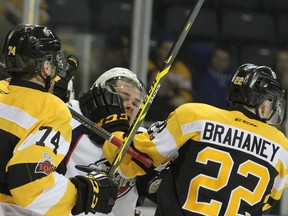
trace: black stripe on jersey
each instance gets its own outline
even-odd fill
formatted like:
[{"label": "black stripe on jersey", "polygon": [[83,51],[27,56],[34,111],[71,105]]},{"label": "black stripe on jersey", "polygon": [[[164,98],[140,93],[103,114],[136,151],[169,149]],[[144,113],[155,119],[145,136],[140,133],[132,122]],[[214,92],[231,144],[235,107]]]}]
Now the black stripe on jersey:
[{"label": "black stripe on jersey", "polygon": [[15,135],[4,130],[0,129],[0,135],[1,139],[0,152],[0,189],[4,194],[5,190],[7,195],[8,191],[7,186],[7,177],[5,172],[6,166],[8,162],[11,158],[13,154],[13,151],[16,145],[19,141],[20,139],[16,136]]},{"label": "black stripe on jersey", "polygon": [[273,205],[277,203],[278,204],[279,204],[278,201],[280,200],[276,200],[271,197],[269,197],[266,203],[267,203],[271,206],[275,206]]},{"label": "black stripe on jersey", "polygon": [[35,173],[35,169],[38,163],[24,163],[20,164],[17,164],[13,165],[8,168],[7,177],[7,183],[9,190],[16,188],[36,180],[46,176],[44,173]]}]

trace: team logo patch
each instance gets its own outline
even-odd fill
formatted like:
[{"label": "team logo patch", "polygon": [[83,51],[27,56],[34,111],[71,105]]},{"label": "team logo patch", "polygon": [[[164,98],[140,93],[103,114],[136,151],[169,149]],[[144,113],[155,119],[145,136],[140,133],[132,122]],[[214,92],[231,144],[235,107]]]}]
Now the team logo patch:
[{"label": "team logo patch", "polygon": [[47,175],[48,175],[55,170],[55,167],[53,162],[51,162],[51,157],[48,153],[44,152],[42,154],[45,159],[40,159],[40,160],[37,165],[35,169],[35,173],[41,173]]}]

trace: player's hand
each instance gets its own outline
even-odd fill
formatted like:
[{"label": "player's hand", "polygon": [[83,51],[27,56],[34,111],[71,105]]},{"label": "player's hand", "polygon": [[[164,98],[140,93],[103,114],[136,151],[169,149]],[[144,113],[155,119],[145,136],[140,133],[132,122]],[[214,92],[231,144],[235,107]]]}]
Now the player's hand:
[{"label": "player's hand", "polygon": [[75,215],[82,213],[88,214],[90,212],[95,214],[97,212],[107,214],[111,212],[117,198],[118,190],[118,183],[113,178],[108,176],[104,173],[92,171],[86,176],[79,175],[74,177],[70,178],[71,182],[76,186],[77,190],[77,200],[76,204],[72,210],[72,214]]},{"label": "player's hand", "polygon": [[[102,127],[111,133],[115,131],[121,131],[126,132],[129,128],[129,120],[124,108],[123,101],[121,97],[117,93],[112,85],[98,85],[100,86],[95,86],[87,92],[80,96],[79,99],[80,108],[84,116],[88,118],[99,126]],[[89,136],[92,140],[98,143],[101,143],[105,140],[92,132]]]},{"label": "player's hand", "polygon": [[57,72],[57,74],[55,78],[55,83],[53,93],[55,95],[65,102],[65,103],[69,101],[69,97],[68,86],[69,81],[73,78],[75,73],[77,69],[79,64],[78,60],[75,56],[71,55],[67,57],[67,60],[64,64],[62,68],[60,67]]}]

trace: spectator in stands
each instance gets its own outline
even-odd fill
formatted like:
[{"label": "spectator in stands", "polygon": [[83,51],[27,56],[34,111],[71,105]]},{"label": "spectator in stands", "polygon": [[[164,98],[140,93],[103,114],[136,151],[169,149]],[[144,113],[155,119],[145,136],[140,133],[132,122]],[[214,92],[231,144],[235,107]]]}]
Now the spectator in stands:
[{"label": "spectator in stands", "polygon": [[[181,104],[193,101],[192,75],[192,74],[189,68],[183,61],[179,59],[175,59],[173,64],[161,85],[161,87],[158,92],[150,109],[145,118],[148,121],[162,120],[166,119],[169,113]],[[174,35],[167,33],[168,34],[161,35],[155,48],[152,52],[148,64],[147,86],[149,90],[149,88],[153,82],[156,75],[161,69],[172,46],[175,39]]]},{"label": "spectator in stands", "polygon": [[193,71],[195,74],[193,81],[195,82],[193,83],[195,90],[195,101],[197,102],[206,103],[215,106],[219,108],[226,108],[227,94],[227,86],[233,72],[232,64],[233,60],[233,47],[229,41],[225,39],[221,39],[215,43],[214,48],[204,45],[195,46],[193,50],[192,60],[193,62]]},{"label": "spectator in stands", "polygon": [[[288,49],[284,49],[286,48],[282,49],[279,49],[276,53],[274,60],[274,69],[282,83],[283,87],[287,92],[288,88]],[[287,137],[288,133],[288,129],[287,124],[288,119],[287,118],[287,113],[282,124],[278,126],[278,129],[285,133]]]},{"label": "spectator in stands", "polygon": [[288,49],[281,49],[277,51],[275,58],[274,68],[276,73],[277,73],[281,80],[283,86],[287,91],[288,87]]},{"label": "spectator in stands", "polygon": [[105,63],[106,61],[106,66],[105,70],[109,69],[112,67],[122,67],[129,68],[130,66],[130,39],[129,34],[125,32],[120,32],[122,33],[116,32],[118,33],[113,33],[108,36],[107,35],[106,42],[107,50],[106,50],[104,58],[103,59]]},{"label": "spectator in stands", "polygon": [[90,68],[90,80],[96,80],[103,72],[115,67],[130,68],[130,38],[128,33],[124,31],[114,32],[112,31],[111,33],[100,39],[93,42],[91,47]]}]

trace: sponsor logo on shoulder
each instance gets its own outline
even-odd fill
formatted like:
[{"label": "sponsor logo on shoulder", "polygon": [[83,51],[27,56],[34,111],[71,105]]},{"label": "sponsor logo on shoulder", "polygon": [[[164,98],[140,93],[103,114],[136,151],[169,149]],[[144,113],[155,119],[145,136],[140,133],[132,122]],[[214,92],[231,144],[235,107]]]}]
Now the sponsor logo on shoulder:
[{"label": "sponsor logo on shoulder", "polygon": [[35,168],[35,173],[41,173],[47,175],[48,175],[55,170],[55,166],[53,162],[51,162],[51,157],[48,153],[44,152],[42,154],[44,158],[45,159],[40,159],[40,160]]}]

